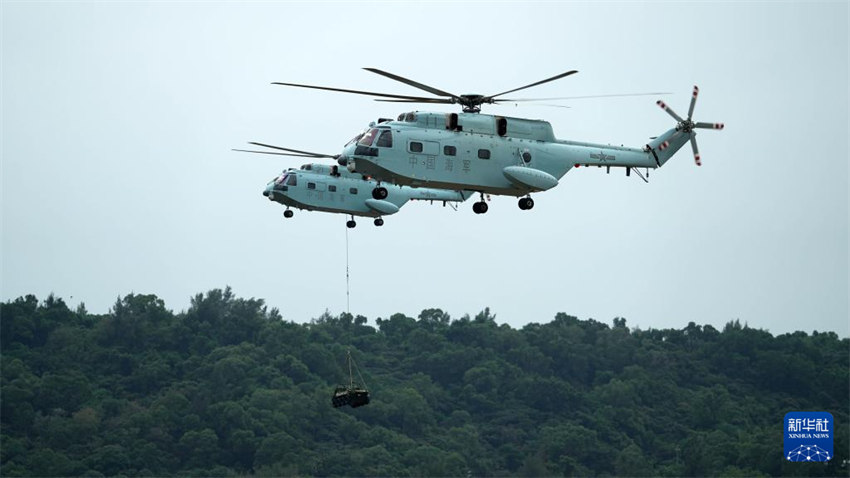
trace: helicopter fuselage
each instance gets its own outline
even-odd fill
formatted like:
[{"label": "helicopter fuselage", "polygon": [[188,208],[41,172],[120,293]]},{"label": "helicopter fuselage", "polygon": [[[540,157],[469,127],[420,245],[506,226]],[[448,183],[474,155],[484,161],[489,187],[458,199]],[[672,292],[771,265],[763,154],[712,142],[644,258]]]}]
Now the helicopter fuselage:
[{"label": "helicopter fuselage", "polygon": [[582,166],[641,168],[660,167],[687,138],[672,138],[676,144],[663,152],[657,147],[672,137],[677,129],[672,129],[643,148],[635,148],[560,140],[555,138],[551,125],[545,121],[470,113],[413,112],[401,114],[396,121],[381,120],[346,146],[342,154],[346,158],[348,170],[395,184],[459,190],[468,190],[497,195],[520,196],[553,188],[571,168]]},{"label": "helicopter fuselage", "polygon": [[384,199],[374,199],[370,193],[377,185],[376,180],[364,179],[361,174],[352,173],[340,167],[314,163],[304,165],[299,169],[290,168],[268,183],[262,194],[271,200],[287,206],[305,210],[347,214],[354,216],[379,217],[396,213],[408,200],[463,201],[471,194],[441,189],[415,188],[384,183],[388,193]]}]

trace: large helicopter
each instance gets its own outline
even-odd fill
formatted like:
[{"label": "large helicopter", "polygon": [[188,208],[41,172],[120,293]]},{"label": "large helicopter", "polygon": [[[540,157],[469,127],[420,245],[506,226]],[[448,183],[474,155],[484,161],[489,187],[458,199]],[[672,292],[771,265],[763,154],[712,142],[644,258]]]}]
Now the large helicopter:
[{"label": "large helicopter", "polygon": [[[463,202],[472,195],[471,191],[465,192],[426,188],[416,188],[386,184],[387,194],[383,199],[375,199],[369,194],[377,185],[376,181],[334,165],[315,163],[303,164],[300,169],[289,168],[268,183],[262,194],[270,200],[285,205],[284,217],[291,218],[295,214],[290,207],[306,210],[348,214],[350,218],[345,225],[350,228],[357,226],[353,216],[373,217],[375,226],[382,226],[384,222],[382,216],[394,214],[409,200],[419,200],[442,201],[444,205],[448,202]],[[236,151],[312,158],[317,157],[304,152],[257,143],[250,143],[256,146],[284,150],[279,152],[275,151],[236,150]]]},{"label": "large helicopter", "polygon": [[571,70],[537,82],[492,95],[469,94],[457,95],[375,68],[364,68],[369,71],[420,89],[436,96],[430,97],[401,95],[282,82],[272,84],[332,91],[379,97],[375,101],[407,103],[461,104],[462,113],[444,113],[417,111],[402,113],[395,120],[380,119],[346,145],[340,155],[328,156],[352,172],[372,177],[378,181],[372,192],[373,199],[385,199],[390,191],[383,183],[454,190],[470,190],[480,193],[481,199],[472,206],[477,215],[488,211],[485,194],[519,196],[519,209],[528,210],[535,206],[530,194],[551,189],[573,167],[588,166],[625,168],[627,176],[633,171],[645,180],[638,168],[654,169],[663,166],[686,142],[690,141],[697,166],[701,164],[695,129],[723,129],[723,123],[693,122],[692,117],[699,89],[694,87],[687,118],[680,117],[662,101],[656,102],[677,121],[675,126],[639,148],[633,148],[556,139],[548,121],[481,114],[481,105],[529,101],[570,99],[572,97],[507,99],[501,96],[569,76],[578,72]]}]

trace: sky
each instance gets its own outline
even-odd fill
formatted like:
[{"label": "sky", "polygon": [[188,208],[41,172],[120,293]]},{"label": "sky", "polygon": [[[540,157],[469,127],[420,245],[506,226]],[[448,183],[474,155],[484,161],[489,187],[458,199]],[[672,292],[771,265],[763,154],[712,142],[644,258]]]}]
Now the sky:
[{"label": "sky", "polygon": [[[551,321],[558,312],[608,323],[623,316],[630,327],[682,329],[691,321],[720,328],[733,319],[773,333],[833,331],[848,337],[848,2],[839,2],[137,2],[18,2],[2,1],[2,158],[2,250],[0,300],[54,293],[74,308],[82,301],[91,313],[106,313],[124,294],[157,294],[175,313],[188,308],[193,295],[231,285],[236,296],[262,298],[289,320],[301,323],[348,310],[373,320],[399,312],[415,318],[425,308],[441,308],[456,318],[490,308],[497,322],[515,327]],[[645,182],[594,168],[570,171],[555,189],[534,195],[535,209],[521,212],[512,197],[492,197],[488,214],[474,215],[471,200],[455,210],[425,203],[410,203],[378,229],[365,217],[350,231],[343,215],[302,211],[284,220],[283,207],[261,196],[265,184],[282,170],[304,160],[233,152],[251,140],[334,155],[371,121],[410,110],[457,111],[456,105],[394,105],[362,96],[270,85],[276,81],[415,95],[423,92],[366,71],[375,67],[454,93],[494,94],[574,69],[580,73],[523,92],[525,97],[575,96],[668,91],[668,95],[573,100],[558,109],[544,105],[485,105],[484,113],[549,120],[558,138],[640,147],[675,124],[654,102],[660,98],[685,115],[693,85],[701,87],[694,120],[725,123],[725,130],[698,132],[703,167],[696,167],[688,145]],[[345,294],[347,259],[350,295]]]}]

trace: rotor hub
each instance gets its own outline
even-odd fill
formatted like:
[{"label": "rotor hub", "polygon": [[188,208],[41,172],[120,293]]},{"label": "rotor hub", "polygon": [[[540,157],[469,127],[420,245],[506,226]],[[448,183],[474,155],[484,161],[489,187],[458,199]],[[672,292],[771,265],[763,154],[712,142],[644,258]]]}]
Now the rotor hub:
[{"label": "rotor hub", "polygon": [[486,100],[485,96],[478,94],[464,94],[457,97],[456,101],[463,106],[463,112],[470,113],[479,113],[481,108],[480,107]]}]

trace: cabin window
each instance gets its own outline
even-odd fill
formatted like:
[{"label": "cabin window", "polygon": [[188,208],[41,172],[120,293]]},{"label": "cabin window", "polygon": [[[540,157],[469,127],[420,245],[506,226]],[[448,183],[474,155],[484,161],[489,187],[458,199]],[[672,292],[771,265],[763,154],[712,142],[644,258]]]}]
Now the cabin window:
[{"label": "cabin window", "polygon": [[376,144],[377,147],[385,147],[389,148],[392,147],[392,135],[391,130],[387,129],[386,130],[382,130]]},{"label": "cabin window", "polygon": [[358,194],[358,189],[356,188],[350,188],[350,194],[354,195]]},{"label": "cabin window", "polygon": [[307,187],[307,189],[311,190],[315,190],[316,188],[316,184],[312,182],[308,182]]},{"label": "cabin window", "polygon": [[297,182],[296,175],[292,174],[288,174],[286,182],[286,185],[291,186],[296,186]]},{"label": "cabin window", "polygon": [[410,152],[419,153],[423,151],[423,144],[420,142],[419,142],[414,141],[410,142],[409,147]]},{"label": "cabin window", "polygon": [[410,112],[412,113],[407,113],[405,119],[406,122],[414,122],[416,121],[416,117],[414,113]]},{"label": "cabin window", "polygon": [[357,143],[358,145],[367,146],[371,146],[378,132],[378,128],[373,128],[366,132],[363,136]]},{"label": "cabin window", "polygon": [[328,191],[331,192],[336,192],[337,189],[335,185],[328,185]]},{"label": "cabin window", "polygon": [[486,149],[479,149],[478,152],[478,158],[483,159],[490,159],[490,150]]},{"label": "cabin window", "polygon": [[456,156],[457,152],[457,150],[455,146],[446,145],[443,149],[444,155],[449,156]]}]

